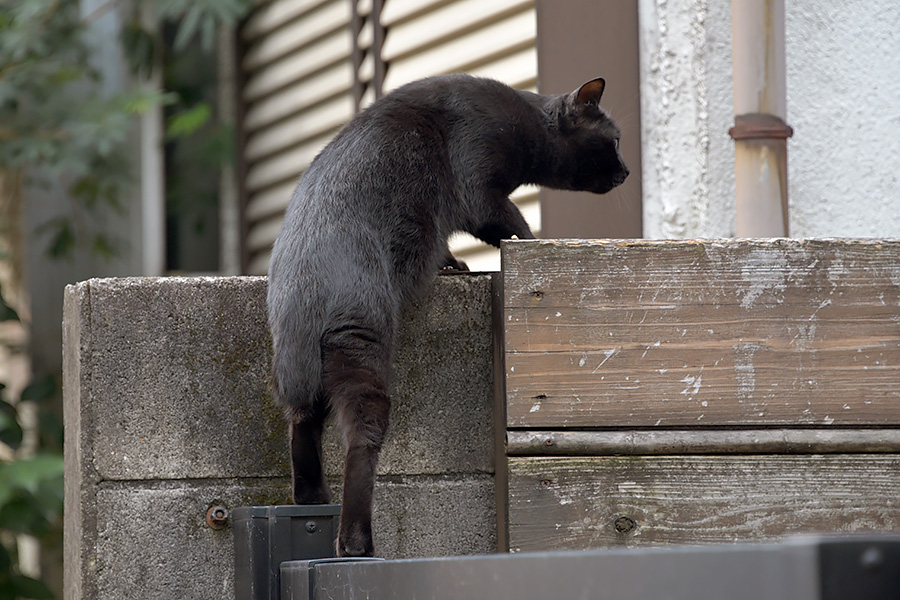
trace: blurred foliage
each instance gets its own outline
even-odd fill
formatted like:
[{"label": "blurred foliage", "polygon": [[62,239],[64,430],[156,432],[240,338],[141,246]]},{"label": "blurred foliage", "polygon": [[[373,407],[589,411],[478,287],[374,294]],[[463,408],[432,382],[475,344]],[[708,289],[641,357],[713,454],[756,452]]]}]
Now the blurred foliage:
[{"label": "blurred foliage", "polygon": [[196,257],[183,256],[180,247],[182,236],[216,236],[217,215],[220,192],[220,175],[222,165],[232,163],[234,159],[234,130],[215,117],[215,109],[218,105],[217,70],[217,56],[205,51],[201,39],[193,40],[178,54],[180,27],[170,23],[164,29],[163,79],[168,89],[177,95],[181,102],[166,107],[166,195],[170,229],[167,240],[169,244],[169,268],[185,268],[185,258],[196,264]]},{"label": "blurred foliage", "polygon": [[[31,185],[58,183],[70,194],[70,209],[66,215],[47,219],[36,232],[48,236],[48,254],[55,258],[70,256],[76,246],[86,247],[96,254],[109,256],[122,250],[124,240],[114,238],[112,233],[89,227],[88,223],[101,222],[103,212],[124,212],[134,195],[134,175],[125,143],[136,133],[136,117],[161,105],[169,107],[168,136],[182,137],[195,135],[211,122],[212,110],[207,102],[187,101],[177,93],[137,85],[125,92],[106,93],[99,71],[92,62],[90,24],[112,10],[124,21],[119,36],[120,46],[136,80],[149,77],[162,62],[164,49],[160,32],[166,23],[174,23],[174,38],[168,58],[170,62],[190,61],[197,48],[211,55],[219,25],[234,25],[248,10],[252,0],[174,0],[108,1],[91,14],[83,15],[78,0],[0,0],[0,169],[27,169]],[[209,127],[211,153],[223,132]],[[142,14],[155,14],[156,20],[148,25]]]},{"label": "blurred foliage", "polygon": [[[178,140],[179,154],[201,155],[200,166],[230,158],[232,133],[215,122],[210,98],[189,93],[190,88],[168,90],[136,85],[126,91],[109,92],[96,65],[96,34],[90,25],[112,10],[121,24],[118,43],[136,82],[148,80],[160,66],[177,69],[199,51],[212,56],[219,26],[233,26],[249,10],[252,0],[109,0],[87,15],[78,0],[0,0],[0,170],[27,174],[29,187],[58,185],[67,192],[68,212],[50,217],[30,233],[47,236],[47,252],[52,259],[70,257],[77,246],[107,258],[121,252],[125,241],[99,226],[105,213],[128,211],[130,203],[137,200],[129,143],[138,130],[137,116],[165,106],[167,143]],[[17,398],[10,398],[7,386],[0,381],[0,442],[10,450],[0,464],[0,600],[53,597],[45,584],[20,573],[16,534],[30,534],[45,544],[60,544],[63,500],[62,425],[53,404],[58,405],[59,393],[54,377],[34,379]],[[25,435],[21,418],[24,407],[31,405],[37,415],[37,451],[21,452]],[[192,193],[189,175],[173,181],[168,202],[179,204]],[[0,321],[19,321],[18,314],[4,299],[0,288]],[[173,33],[167,48],[162,33],[168,27]]]},{"label": "blurred foliage", "polygon": [[0,293],[0,322],[10,320],[18,320],[18,316],[15,310],[6,303],[2,296],[2,293]]},{"label": "blurred foliage", "polygon": [[[5,383],[0,382],[0,442],[15,453],[13,460],[0,460],[0,600],[21,598],[40,599],[53,597],[48,587],[42,582],[22,574],[18,568],[18,551],[17,534],[25,534],[38,538],[46,548],[60,543],[63,511],[63,490],[62,424],[50,402],[58,396],[58,388],[52,376],[34,379],[23,391],[15,403],[9,400]],[[23,408],[33,404],[37,418],[38,452],[24,455],[19,451],[25,438],[21,416]],[[18,315],[6,304],[0,288],[0,322],[19,320]]]}]

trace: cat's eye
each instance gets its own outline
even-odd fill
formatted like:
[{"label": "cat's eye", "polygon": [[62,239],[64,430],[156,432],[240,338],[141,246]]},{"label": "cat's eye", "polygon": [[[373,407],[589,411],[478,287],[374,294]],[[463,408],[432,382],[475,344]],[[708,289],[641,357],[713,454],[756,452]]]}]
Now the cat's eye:
[{"label": "cat's eye", "polygon": [[616,150],[618,151],[619,149],[619,138],[615,138],[614,141],[614,145]]}]

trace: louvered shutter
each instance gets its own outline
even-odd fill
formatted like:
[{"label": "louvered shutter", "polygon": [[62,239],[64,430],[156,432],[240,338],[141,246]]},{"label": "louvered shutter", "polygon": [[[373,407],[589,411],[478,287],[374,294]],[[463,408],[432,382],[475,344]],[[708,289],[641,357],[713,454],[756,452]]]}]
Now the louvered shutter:
[{"label": "louvered shutter", "polygon": [[[536,22],[533,0],[277,0],[258,6],[240,33],[246,48],[241,63],[246,79],[241,93],[246,109],[242,124],[245,143],[243,147],[246,238],[249,274],[266,272],[271,245],[279,230],[283,214],[298,178],[323,146],[352,115],[358,106],[365,107],[381,94],[410,81],[430,75],[461,72],[498,79],[520,89],[535,89],[537,64],[535,44]],[[498,269],[497,254],[467,235],[453,239],[451,249],[474,269]],[[540,214],[536,188],[521,188],[512,195],[535,230],[539,229]],[[373,14],[380,10],[380,22],[373,24]]]},{"label": "louvered shutter", "polygon": [[254,274],[266,273],[271,246],[280,228],[284,212],[299,177],[320,150],[354,112],[352,55],[351,8],[348,0],[275,0],[256,9],[240,32],[245,50],[240,60],[245,82],[240,93],[245,109],[241,125],[245,142],[243,147],[246,239],[248,257],[247,272]]}]

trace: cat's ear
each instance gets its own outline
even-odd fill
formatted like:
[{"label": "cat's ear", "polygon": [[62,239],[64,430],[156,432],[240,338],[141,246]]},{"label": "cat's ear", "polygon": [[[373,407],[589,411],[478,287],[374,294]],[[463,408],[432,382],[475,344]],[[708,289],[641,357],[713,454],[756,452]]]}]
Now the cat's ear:
[{"label": "cat's ear", "polygon": [[602,78],[597,78],[583,84],[575,93],[576,103],[580,105],[591,104],[599,104],[599,102],[605,87],[605,80]]}]

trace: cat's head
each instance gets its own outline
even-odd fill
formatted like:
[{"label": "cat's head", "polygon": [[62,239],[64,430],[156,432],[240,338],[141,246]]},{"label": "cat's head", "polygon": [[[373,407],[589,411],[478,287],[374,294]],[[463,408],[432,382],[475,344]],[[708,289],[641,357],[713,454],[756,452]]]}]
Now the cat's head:
[{"label": "cat's head", "polygon": [[605,79],[599,78],[587,82],[569,94],[557,97],[555,111],[556,122],[561,140],[562,158],[567,164],[562,167],[566,174],[563,182],[570,189],[604,193],[609,191],[624,182],[630,172],[619,150],[620,131],[616,125],[599,103],[605,87]]}]

